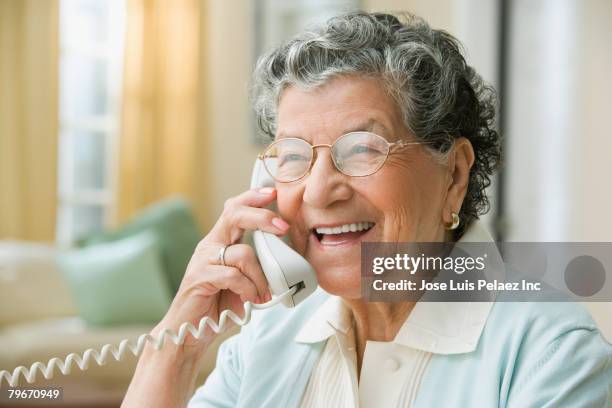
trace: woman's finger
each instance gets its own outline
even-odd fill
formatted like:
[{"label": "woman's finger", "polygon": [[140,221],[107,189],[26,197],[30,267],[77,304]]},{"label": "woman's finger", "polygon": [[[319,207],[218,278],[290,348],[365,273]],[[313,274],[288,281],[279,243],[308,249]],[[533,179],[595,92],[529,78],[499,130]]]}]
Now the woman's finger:
[{"label": "woman's finger", "polygon": [[207,269],[206,274],[202,280],[193,283],[203,291],[205,296],[211,296],[222,290],[228,290],[239,295],[242,302],[249,301],[256,303],[258,302],[258,291],[256,285],[244,274],[237,268],[231,266],[211,265]]},{"label": "woman's finger", "polygon": [[223,213],[213,228],[205,239],[205,243],[229,244],[233,244],[239,241],[246,230],[254,230],[256,229],[275,234],[284,234],[289,230],[289,225],[277,214],[269,209],[252,207],[233,202],[226,207]]},{"label": "woman's finger", "polygon": [[269,293],[267,280],[262,270],[253,248],[246,244],[237,244],[227,247],[224,255],[224,259],[226,264],[237,268],[243,272],[255,285],[257,289],[258,295],[262,301],[270,300],[268,296]]},{"label": "woman's finger", "polygon": [[228,214],[229,220],[233,227],[245,230],[253,230],[258,229],[263,231],[277,234],[280,233],[285,234],[289,228],[289,224],[282,220],[278,214],[268,209],[264,209],[245,206],[239,206],[230,214]]},{"label": "woman's finger", "polygon": [[230,198],[225,202],[224,207],[235,205],[240,205],[259,208],[267,206],[276,199],[276,189],[273,187],[264,187],[260,188],[247,190],[236,196]]}]

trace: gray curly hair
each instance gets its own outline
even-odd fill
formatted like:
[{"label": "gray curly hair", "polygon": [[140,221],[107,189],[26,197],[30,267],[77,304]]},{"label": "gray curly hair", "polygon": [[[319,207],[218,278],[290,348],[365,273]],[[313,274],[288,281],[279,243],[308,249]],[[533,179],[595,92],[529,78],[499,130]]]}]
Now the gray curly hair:
[{"label": "gray curly hair", "polygon": [[253,105],[260,129],[271,138],[275,138],[277,106],[283,90],[291,84],[306,89],[321,85],[339,75],[365,75],[380,79],[385,88],[398,104],[403,114],[405,124],[418,140],[428,142],[428,147],[434,155],[443,157],[451,148],[455,138],[466,137],[472,144],[475,154],[475,162],[471,170],[467,193],[460,211],[461,226],[455,233],[458,238],[471,220],[488,211],[490,203],[484,191],[491,183],[490,176],[499,164],[501,155],[500,138],[494,127],[496,99],[494,90],[465,62],[459,41],[445,31],[433,29],[421,18],[405,13],[401,19],[393,15],[378,13],[355,12],[335,17],[303,33],[261,57],[258,61],[253,78]]}]

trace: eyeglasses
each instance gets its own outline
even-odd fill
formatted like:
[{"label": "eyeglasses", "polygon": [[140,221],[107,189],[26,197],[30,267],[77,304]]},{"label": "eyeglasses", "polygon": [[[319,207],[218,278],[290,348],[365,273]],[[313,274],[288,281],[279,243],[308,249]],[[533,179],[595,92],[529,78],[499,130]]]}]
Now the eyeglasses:
[{"label": "eyeglasses", "polygon": [[283,183],[293,182],[301,179],[311,170],[315,157],[314,148],[325,147],[330,148],[333,162],[337,170],[343,174],[353,177],[362,177],[371,175],[377,172],[387,160],[392,148],[424,144],[426,142],[412,142],[400,141],[392,143],[380,136],[369,132],[360,131],[345,134],[340,137],[332,144],[321,144],[313,145],[303,139],[295,138],[283,138],[274,142],[258,157],[262,159],[266,170],[275,181]]}]

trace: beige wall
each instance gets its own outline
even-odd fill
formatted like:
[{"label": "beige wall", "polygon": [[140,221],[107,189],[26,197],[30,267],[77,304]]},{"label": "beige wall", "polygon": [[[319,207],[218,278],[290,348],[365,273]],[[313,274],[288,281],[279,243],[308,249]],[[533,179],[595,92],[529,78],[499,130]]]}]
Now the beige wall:
[{"label": "beige wall", "polygon": [[454,8],[455,0],[438,0],[434,1],[428,0],[363,0],[362,3],[364,8],[369,11],[375,11],[396,12],[407,11],[425,18],[432,27],[437,28],[441,28],[453,33],[457,31],[457,22],[455,17]]},{"label": "beige wall", "polygon": [[[612,111],[611,97],[612,93],[612,51],[610,47],[612,40],[612,3],[608,0],[592,0],[588,2],[581,2],[580,20],[577,61],[581,61],[578,67],[578,94],[574,104],[577,121],[577,143],[573,144],[575,161],[572,180],[573,188],[573,203],[572,220],[569,229],[573,241],[603,241],[612,242],[612,183],[609,179],[612,175],[612,130],[609,125],[609,118]],[[608,340],[612,342],[612,303],[590,303],[586,305]],[[611,271],[607,271],[608,281],[612,278]]]},{"label": "beige wall", "polygon": [[209,161],[209,186],[211,216],[206,222],[211,226],[220,212],[226,199],[247,189],[253,163],[260,148],[253,141],[248,91],[253,59],[251,43],[253,31],[251,1],[226,1],[206,0],[208,18],[207,37],[207,83],[210,90],[209,111],[206,116],[210,119],[207,128],[211,135],[210,151],[203,154]]},{"label": "beige wall", "polygon": [[581,241],[612,241],[612,164],[612,129],[610,125],[610,116],[612,112],[612,55],[612,2],[608,0],[592,0],[581,3],[577,52],[577,94],[572,106],[576,119],[576,141],[573,145],[575,162],[572,168],[576,170],[572,179],[574,194],[574,217],[570,226],[570,232],[573,239]]}]

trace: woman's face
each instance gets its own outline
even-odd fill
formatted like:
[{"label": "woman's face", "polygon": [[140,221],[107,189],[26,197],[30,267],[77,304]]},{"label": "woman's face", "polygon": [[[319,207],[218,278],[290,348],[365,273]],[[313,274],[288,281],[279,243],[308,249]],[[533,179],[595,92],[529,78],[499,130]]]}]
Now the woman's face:
[{"label": "woman's face", "polygon": [[[279,212],[291,226],[290,235],[294,248],[306,258],[315,268],[320,286],[328,292],[342,297],[355,299],[360,297],[360,245],[362,241],[379,242],[422,241],[420,242],[444,241],[443,211],[446,201],[450,175],[446,165],[442,165],[435,161],[422,145],[395,148],[379,171],[367,177],[352,177],[344,175],[335,169],[329,148],[317,148],[315,161],[310,172],[305,178],[293,183],[277,183]],[[375,79],[339,77],[308,92],[291,86],[283,92],[278,108],[277,127],[277,139],[296,136],[313,144],[333,144],[337,138],[351,131],[367,131],[380,135],[390,142],[401,140],[416,141],[403,122],[401,112],[394,101]],[[317,228],[337,227],[354,223],[369,223],[374,225],[368,230],[335,234],[317,234]]]}]

